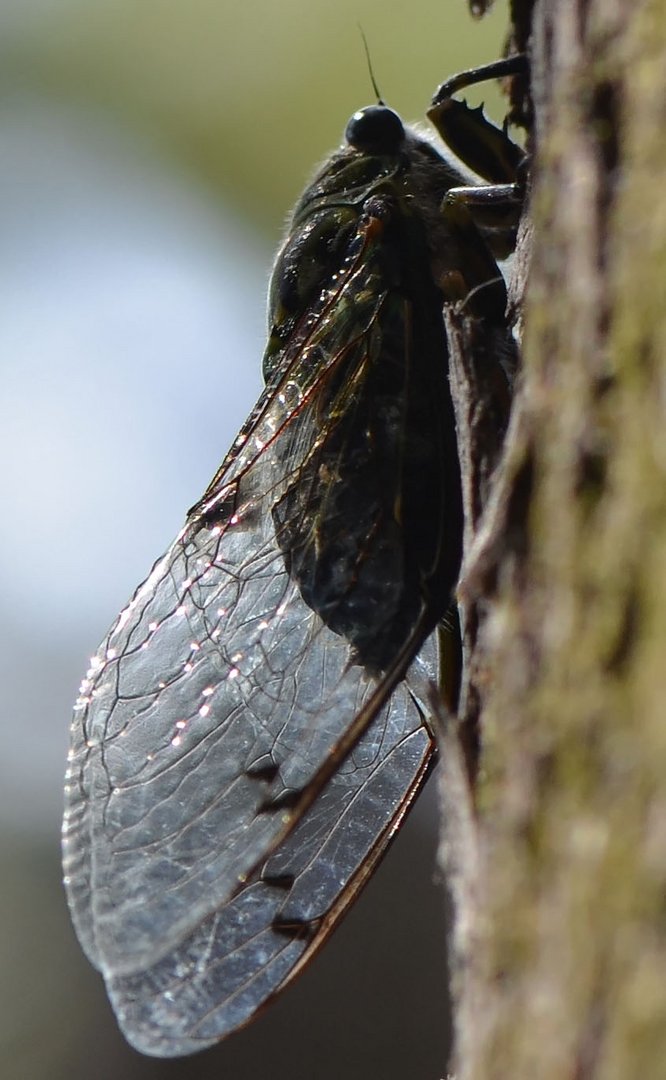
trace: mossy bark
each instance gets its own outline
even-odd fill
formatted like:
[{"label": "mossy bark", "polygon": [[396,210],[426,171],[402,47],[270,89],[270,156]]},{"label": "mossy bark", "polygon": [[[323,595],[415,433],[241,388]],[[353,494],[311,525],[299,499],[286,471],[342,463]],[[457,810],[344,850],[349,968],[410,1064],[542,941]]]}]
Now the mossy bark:
[{"label": "mossy bark", "polygon": [[[484,611],[474,664],[481,689],[481,757],[468,810],[462,810],[457,853],[471,829],[474,851],[467,860],[467,887],[458,891],[456,932],[467,966],[457,983],[457,1080],[659,1080],[666,1072],[666,8],[656,0],[543,0],[531,12],[535,150],[531,211],[533,243],[524,304],[523,368],[506,455],[476,549],[469,552],[462,584]],[[455,845],[449,829],[444,862],[450,866]]]}]

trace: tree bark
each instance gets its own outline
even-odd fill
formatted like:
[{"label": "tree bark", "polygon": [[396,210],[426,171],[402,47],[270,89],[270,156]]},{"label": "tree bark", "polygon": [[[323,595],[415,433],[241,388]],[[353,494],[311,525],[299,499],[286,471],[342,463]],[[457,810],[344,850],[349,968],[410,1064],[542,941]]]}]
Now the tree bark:
[{"label": "tree bark", "polygon": [[468,785],[457,731],[443,734],[444,831],[442,849],[454,903],[453,950],[456,1080],[650,1080],[666,1076],[666,143],[666,8],[654,0],[540,0],[513,4],[514,43],[529,37],[534,127],[529,221],[524,227],[513,303],[518,325],[524,324],[522,369],[504,450],[484,512],[466,552],[460,600],[477,614],[480,629],[467,663],[479,701],[480,759]]}]

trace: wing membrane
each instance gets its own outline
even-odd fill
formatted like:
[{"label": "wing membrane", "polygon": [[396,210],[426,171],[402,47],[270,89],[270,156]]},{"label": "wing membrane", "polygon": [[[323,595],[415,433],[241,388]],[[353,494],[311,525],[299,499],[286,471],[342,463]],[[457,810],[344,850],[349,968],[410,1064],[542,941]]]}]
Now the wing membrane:
[{"label": "wing membrane", "polygon": [[402,676],[426,640],[448,604],[460,557],[460,494],[439,291],[434,284],[426,230],[417,212],[414,191],[421,184],[433,220],[451,174],[438,172],[431,149],[406,134],[404,146],[383,156],[344,150],[326,165],[299,204],[273,279],[271,336],[265,360],[267,389],[184,529],[124,610],[93,659],[74,713],[66,791],[64,863],[70,907],[81,944],[104,978],[128,1041],[147,1053],[169,1057],[202,1048],[241,1024],[294,975],[323,940],[374,867],[424,778],[433,749],[420,704]]},{"label": "wing membrane", "polygon": [[109,977],[108,989],[120,1022],[130,1041],[140,1050],[156,1055],[186,1054],[210,1044],[247,1021],[266,1000],[287,982],[323,941],[381,855],[403,811],[419,787],[433,749],[416,702],[403,690],[377,718],[351,755],[262,869],[262,876],[244,887],[231,901],[203,919],[172,953],[137,975]]},{"label": "wing membrane", "polygon": [[[377,710],[397,679],[355,663],[347,639],[328,628],[302,597],[298,583],[290,576],[274,529],[273,508],[317,448],[321,427],[317,409],[323,385],[344,357],[348,373],[367,362],[368,335],[384,296],[366,289],[362,269],[345,280],[343,301],[354,302],[358,328],[340,345],[338,324],[320,317],[306,341],[294,341],[294,358],[266,400],[248,439],[235,454],[206,503],[204,516],[196,515],[125,609],[94,659],[75,713],[67,788],[65,869],[76,928],[89,957],[107,975],[129,974],[162,959],[201,920],[227,901],[288,829],[293,815],[289,804],[311,784],[352,721],[364,709]],[[395,708],[407,709],[406,691],[400,690]]]}]

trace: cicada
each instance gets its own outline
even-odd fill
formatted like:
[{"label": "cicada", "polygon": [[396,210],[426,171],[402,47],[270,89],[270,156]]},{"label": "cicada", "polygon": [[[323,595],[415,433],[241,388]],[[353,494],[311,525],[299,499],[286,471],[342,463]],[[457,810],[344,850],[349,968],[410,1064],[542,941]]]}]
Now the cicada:
[{"label": "cicada", "polygon": [[462,515],[460,477],[442,310],[444,299],[487,283],[486,302],[502,318],[505,294],[494,260],[481,238],[440,210],[448,194],[464,180],[459,170],[382,103],[356,112],[347,125],[345,145],[326,161],[297,203],[271,277],[264,392],[204,495],[189,513],[181,532],[122,611],[91,662],[74,711],[66,786],[64,868],[69,904],[79,941],[103,977],[121,1028],[133,1047],[156,1056],[180,1056],[208,1046],[240,1026],[293,978],[328,935],[373,870],[421,787],[435,754],[427,696],[439,679],[439,628],[452,604],[461,557]]}]

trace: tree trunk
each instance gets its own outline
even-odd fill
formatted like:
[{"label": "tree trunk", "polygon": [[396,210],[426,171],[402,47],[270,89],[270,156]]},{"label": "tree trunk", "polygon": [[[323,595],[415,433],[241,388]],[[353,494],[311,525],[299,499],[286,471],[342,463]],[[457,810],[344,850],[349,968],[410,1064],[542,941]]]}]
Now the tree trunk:
[{"label": "tree trunk", "polygon": [[480,704],[480,761],[468,788],[456,732],[444,733],[444,861],[452,881],[456,1080],[652,1080],[666,1076],[666,140],[666,8],[655,0],[542,0],[533,6],[515,1],[513,42],[529,37],[534,118],[530,214],[533,233],[529,264],[526,255],[531,230],[523,228],[517,299],[527,265],[522,369],[504,455],[464,564],[460,598],[478,615],[479,633],[467,663]]}]

